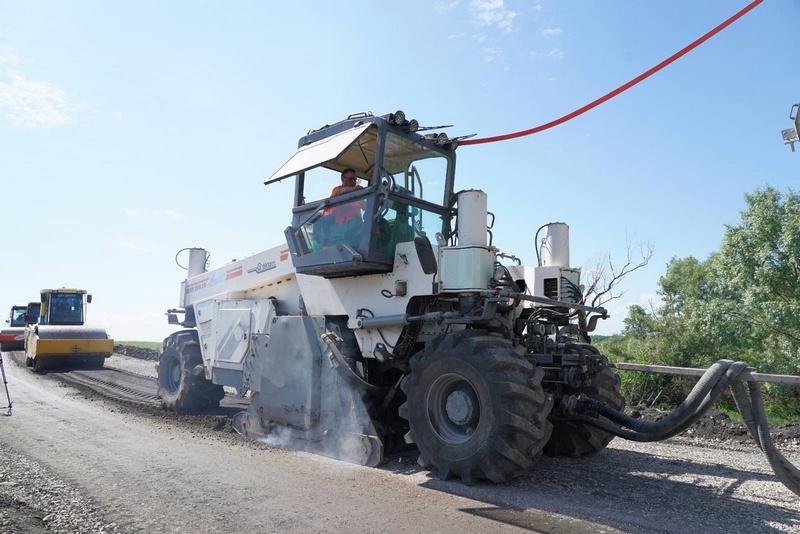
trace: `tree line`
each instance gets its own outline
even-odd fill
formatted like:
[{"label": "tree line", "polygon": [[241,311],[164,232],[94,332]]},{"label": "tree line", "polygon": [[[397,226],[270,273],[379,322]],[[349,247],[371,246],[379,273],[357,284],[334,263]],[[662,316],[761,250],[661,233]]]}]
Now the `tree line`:
[{"label": "tree line", "polygon": [[[688,367],[707,367],[719,359],[741,360],[763,373],[798,375],[800,371],[800,195],[790,189],[783,193],[769,186],[745,195],[746,205],[738,224],[727,227],[720,248],[703,261],[693,257],[672,258],[659,282],[660,304],[647,307],[635,305],[629,309],[623,332],[598,343],[611,360]],[[645,373],[625,372],[623,378],[624,393],[629,402],[668,406],[682,402],[695,380]],[[766,385],[764,389],[770,415],[777,420],[800,419],[800,386]]]}]

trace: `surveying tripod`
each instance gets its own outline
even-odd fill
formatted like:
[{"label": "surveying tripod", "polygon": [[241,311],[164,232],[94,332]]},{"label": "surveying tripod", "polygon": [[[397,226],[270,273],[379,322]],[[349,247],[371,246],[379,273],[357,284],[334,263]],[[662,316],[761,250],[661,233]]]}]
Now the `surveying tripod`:
[{"label": "surveying tripod", "polygon": [[2,375],[3,385],[4,385],[8,403],[6,416],[12,416],[12,400],[11,402],[6,376],[3,364],[2,352],[0,352],[0,372]]}]

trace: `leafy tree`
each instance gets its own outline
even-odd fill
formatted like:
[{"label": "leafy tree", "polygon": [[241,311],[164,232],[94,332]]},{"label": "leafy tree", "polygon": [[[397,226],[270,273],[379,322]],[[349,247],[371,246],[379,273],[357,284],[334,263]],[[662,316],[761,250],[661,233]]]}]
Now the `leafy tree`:
[{"label": "leafy tree", "polygon": [[[693,258],[672,258],[659,282],[663,305],[657,310],[647,310],[640,306],[630,307],[622,338],[603,346],[616,360],[641,361],[643,355],[650,363],[698,367],[705,367],[721,358],[744,360],[762,372],[800,375],[800,195],[791,190],[782,193],[769,186],[744,197],[747,205],[738,224],[727,228],[720,249],[703,262]],[[799,391],[795,388],[770,386],[773,400],[798,412]],[[665,392],[665,397],[672,398],[681,393],[680,388],[661,381],[653,382]]]},{"label": "leafy tree", "polygon": [[720,251],[717,277],[721,295],[739,306],[732,306],[726,319],[730,324],[730,331],[739,336],[739,345],[742,349],[763,352],[762,365],[775,372],[791,372],[795,375],[800,369],[800,195],[790,190],[784,195],[770,186],[745,197],[748,205],[740,225],[728,228]]},{"label": "leafy tree", "polygon": [[658,331],[658,325],[657,318],[653,313],[648,311],[643,307],[637,304],[630,307],[628,315],[624,320],[625,327],[623,333],[626,336],[637,338],[642,338],[654,334]]}]

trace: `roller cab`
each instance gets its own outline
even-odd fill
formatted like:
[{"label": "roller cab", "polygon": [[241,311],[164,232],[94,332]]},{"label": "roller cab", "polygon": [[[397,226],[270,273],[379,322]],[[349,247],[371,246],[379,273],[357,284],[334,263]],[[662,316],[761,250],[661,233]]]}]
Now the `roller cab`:
[{"label": "roller cab", "polygon": [[[27,365],[37,372],[44,369],[71,367],[86,368],[103,368],[105,359],[113,353],[114,342],[103,328],[85,326],[85,307],[91,300],[91,296],[84,290],[62,288],[57,290],[42,290],[39,305],[38,321],[33,322],[26,327],[24,345]],[[29,304],[28,316],[32,318],[33,312]]]}]

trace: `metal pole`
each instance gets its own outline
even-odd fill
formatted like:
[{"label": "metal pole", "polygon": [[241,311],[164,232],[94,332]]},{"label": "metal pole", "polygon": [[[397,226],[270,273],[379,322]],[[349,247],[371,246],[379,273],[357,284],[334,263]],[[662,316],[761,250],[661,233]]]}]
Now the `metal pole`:
[{"label": "metal pole", "polygon": [[[707,370],[701,369],[667,366],[624,363],[615,363],[614,368],[621,370],[646,372],[687,376],[702,376]],[[768,374],[759,373],[747,370],[741,373],[738,378],[744,381],[792,384],[800,384],[800,376]]]},{"label": "metal pole", "polygon": [[0,351],[0,372],[2,375],[3,382],[8,402],[6,416],[12,416],[12,401],[11,401],[5,372],[3,364],[2,354]]}]

